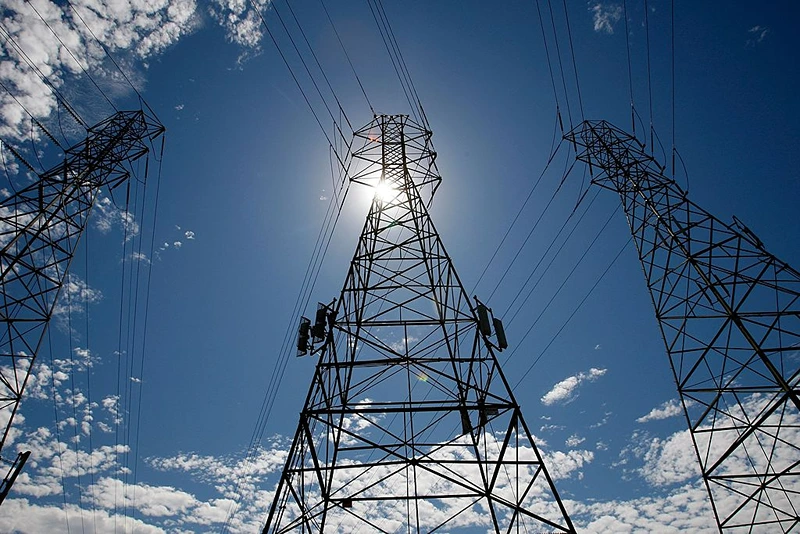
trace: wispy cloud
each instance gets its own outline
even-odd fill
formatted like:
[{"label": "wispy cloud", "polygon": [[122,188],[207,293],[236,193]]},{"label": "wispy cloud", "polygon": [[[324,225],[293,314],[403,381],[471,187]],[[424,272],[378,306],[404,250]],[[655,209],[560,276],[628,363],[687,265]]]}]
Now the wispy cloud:
[{"label": "wispy cloud", "polygon": [[607,369],[592,368],[587,372],[582,372],[561,381],[554,385],[552,389],[548,392],[540,399],[542,403],[548,406],[558,403],[564,403],[572,401],[577,395],[577,389],[582,383],[595,381],[606,374]]},{"label": "wispy cloud", "polygon": [[615,3],[605,3],[597,2],[589,5],[589,11],[592,15],[594,28],[594,31],[600,33],[613,34],[615,25],[621,18],[623,14],[623,6]]},{"label": "wispy cloud", "polygon": [[682,407],[680,403],[677,399],[672,399],[672,400],[665,402],[651,410],[650,412],[643,416],[636,419],[636,422],[640,423],[644,423],[657,420],[662,420],[682,414]]},{"label": "wispy cloud", "polygon": [[770,29],[766,26],[756,25],[748,30],[749,37],[746,42],[746,46],[752,47],[762,42],[770,33]]}]

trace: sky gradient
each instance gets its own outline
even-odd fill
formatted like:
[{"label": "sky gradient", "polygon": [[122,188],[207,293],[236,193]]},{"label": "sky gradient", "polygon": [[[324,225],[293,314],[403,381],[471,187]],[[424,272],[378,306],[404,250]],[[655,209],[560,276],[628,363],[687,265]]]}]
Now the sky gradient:
[{"label": "sky gradient", "polygon": [[[333,198],[328,143],[253,7],[258,5],[328,132],[332,127],[274,14],[290,17],[286,3],[177,0],[73,3],[87,24],[48,0],[31,2],[81,60],[76,62],[25,1],[3,0],[3,27],[89,120],[98,121],[114,111],[84,74],[89,72],[120,109],[139,106],[137,97],[86,30],[102,41],[167,128],[155,225],[153,188],[138,182],[131,190],[149,203],[123,211],[121,191],[106,194],[96,207],[72,270],[69,304],[52,321],[51,355],[41,358],[23,405],[13,450],[33,450],[31,461],[0,510],[0,532],[84,531],[177,532],[220,531],[234,502],[240,501],[229,531],[252,532],[262,524],[313,372],[314,359],[291,357],[255,459],[244,459],[287,329],[297,322],[291,314],[325,212]],[[671,2],[658,1],[642,2],[567,2],[575,63],[573,67],[562,6],[553,6],[565,79],[553,58],[551,79],[536,3],[422,2],[383,3],[433,130],[442,182],[430,212],[467,290],[489,304],[505,321],[510,347],[499,358],[571,516],[581,532],[715,530],[648,293],[618,198],[609,191],[587,189],[589,177],[579,164],[559,183],[575,158],[563,144],[547,166],[560,134],[556,99],[565,130],[584,116],[631,129],[631,91],[637,114],[636,133],[647,144],[652,116],[655,154],[672,176],[672,138],[680,156],[674,176],[695,202],[726,222],[735,214],[757,234],[773,254],[797,267],[800,113],[795,87],[800,76],[795,4],[788,2],[674,3],[674,100],[673,96]],[[330,14],[376,113],[410,113],[367,2],[327,3]],[[57,130],[55,100],[5,41],[0,78],[11,90],[0,95],[0,136],[35,161],[38,150],[46,166],[50,149],[18,103]],[[290,3],[355,130],[373,115],[318,1]],[[370,191],[352,186],[305,314],[338,295],[369,205]],[[29,179],[4,151],[8,179],[20,184]],[[551,58],[556,51],[546,4],[541,2]],[[537,186],[492,262],[488,263],[538,179]],[[145,276],[151,268],[146,340],[144,336]],[[551,259],[575,224],[577,228],[548,268]],[[143,286],[127,289],[133,272]],[[628,76],[626,25],[632,76]]]}]

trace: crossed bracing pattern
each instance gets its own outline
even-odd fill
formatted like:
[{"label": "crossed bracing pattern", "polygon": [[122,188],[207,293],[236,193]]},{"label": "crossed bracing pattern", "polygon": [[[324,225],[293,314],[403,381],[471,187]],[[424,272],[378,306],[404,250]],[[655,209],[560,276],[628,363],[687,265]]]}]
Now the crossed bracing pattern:
[{"label": "crossed bracing pattern", "polygon": [[0,289],[2,296],[0,307],[0,322],[3,327],[0,342],[0,419],[4,426],[0,447],[0,454],[6,442],[26,384],[41,345],[81,234],[85,228],[92,205],[101,189],[117,187],[128,178],[127,165],[147,154],[151,142],[163,133],[163,126],[141,111],[119,112],[89,129],[85,140],[65,151],[63,162],[52,169],[39,175],[36,181],[0,202]]},{"label": "crossed bracing pattern", "polygon": [[677,183],[664,175],[664,170],[635,138],[605,122],[585,122],[566,136],[577,146],[578,157],[592,168],[593,182],[620,195],[641,260],[701,468],[721,531],[792,531],[798,528],[800,499],[800,389],[800,273],[768,252],[757,235],[734,218],[734,224],[727,225],[690,201]]},{"label": "crossed bracing pattern", "polygon": [[476,314],[429,217],[422,194],[432,194],[438,182],[430,147],[430,134],[403,116],[379,116],[361,132],[366,146],[353,154],[371,170],[355,175],[357,180],[382,182],[388,191],[374,199],[334,313],[335,321],[325,344],[264,532],[448,531],[472,527],[498,532],[537,531],[569,532],[574,530],[487,339],[478,329]]}]

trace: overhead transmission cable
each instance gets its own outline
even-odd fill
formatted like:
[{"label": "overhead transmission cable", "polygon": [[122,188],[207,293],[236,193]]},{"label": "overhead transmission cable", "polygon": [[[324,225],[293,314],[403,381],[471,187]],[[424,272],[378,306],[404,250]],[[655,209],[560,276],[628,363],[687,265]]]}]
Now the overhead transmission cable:
[{"label": "overhead transmission cable", "polygon": [[61,38],[53,29],[44,17],[39,12],[31,2],[26,2],[60,43],[71,57],[93,84],[116,113],[118,111],[117,107],[108,96],[101,88],[84,66],[82,62],[78,60],[78,59],[69,47],[65,44]]},{"label": "overhead transmission cable", "polygon": [[[340,135],[344,136],[343,132],[334,115],[327,100],[323,95],[321,90],[306,61],[299,49],[295,40],[285,23],[275,2],[272,2],[270,5],[289,39],[292,46],[323,104]],[[338,98],[329,83],[328,83],[335,100],[341,109],[341,105]],[[328,82],[328,78],[317,61],[317,64],[321,71],[324,79]],[[306,38],[306,41],[313,57],[316,61],[316,56]],[[303,37],[306,37],[298,21],[298,27]],[[345,112],[345,117],[348,123],[350,123]]]},{"label": "overhead transmission cable", "polygon": [[556,53],[558,61],[562,84],[564,92],[570,127],[570,131],[574,126],[571,110],[569,95],[567,88],[562,58],[561,56],[558,35],[556,28],[555,20],[553,12],[551,0],[548,0],[548,7],[550,14],[551,23],[556,49]]},{"label": "overhead transmission cable", "polygon": [[544,315],[577,270],[592,248],[608,225],[619,208],[616,206],[604,224],[597,233],[578,260],[556,290],[547,303],[541,310],[539,314],[529,327],[518,343],[513,351],[506,356],[504,363],[508,361],[516,352],[539,321]]},{"label": "overhead transmission cable", "polygon": [[568,10],[566,0],[562,0],[564,9],[567,30],[570,49],[577,92],[579,107],[581,114],[581,119],[585,120],[583,104],[578,73],[577,65],[571,31]]},{"label": "overhead transmission cable", "polygon": [[[145,380],[144,376],[147,351],[147,335],[150,304],[152,272],[152,261],[155,250],[155,234],[157,226],[158,207],[160,194],[165,142],[165,136],[161,135],[160,155],[157,159],[158,164],[152,222],[152,231],[151,235],[145,295],[142,342],[142,356],[138,373],[140,393],[138,398],[136,430],[134,436],[134,458],[132,506],[134,513],[133,517],[135,520],[136,502],[136,493],[138,473],[139,445],[140,435],[143,391]],[[155,151],[151,143],[151,148]]]},{"label": "overhead transmission cable", "polygon": [[647,63],[647,73],[648,95],[650,122],[650,143],[651,155],[654,155],[654,132],[653,109],[652,84],[651,67],[651,56],[650,37],[648,0],[644,0],[645,19],[646,41]]},{"label": "overhead transmission cable", "polygon": [[[548,264],[532,286],[528,291],[517,309],[507,323],[507,327],[511,324],[527,302],[535,289],[558,257],[590,209],[600,192],[599,188],[581,215],[555,253]],[[560,227],[556,235],[545,250],[518,292],[516,292],[513,300],[507,307],[507,312],[501,317],[505,321],[505,315],[510,312],[516,302],[522,295],[524,290],[562,233],[577,210],[572,210],[564,223]]]},{"label": "overhead transmission cable", "polygon": [[550,75],[553,92],[556,104],[556,111],[558,123],[560,125],[562,133],[564,132],[563,123],[561,119],[559,98],[554,75],[551,58],[544,25],[544,22],[541,11],[540,0],[536,0],[536,5],[545,53],[547,60],[548,70]]},{"label": "overhead transmission cable", "polygon": [[395,44],[391,39],[389,30],[384,22],[383,14],[380,12],[377,1],[375,0],[375,6],[373,9],[373,0],[367,0],[368,6],[378,29],[380,35],[391,61],[393,67],[400,83],[402,89],[410,108],[411,113],[418,123],[423,123],[419,109],[418,103],[415,103],[411,95],[413,94],[411,87],[405,72],[402,68],[401,63],[401,59],[395,51],[396,49]]},{"label": "overhead transmission cable", "polygon": [[634,100],[633,83],[631,57],[630,36],[629,23],[627,9],[627,0],[623,0],[623,15],[625,22],[625,38],[626,46],[627,66],[631,114],[632,129],[632,133],[635,138],[636,135],[635,107]]},{"label": "overhead transmission cable", "polygon": [[328,21],[336,36],[342,50],[347,60],[353,74],[370,109],[375,116],[375,110],[369,98],[362,82],[356,71],[355,67],[336,27],[324,3],[324,0],[319,0],[322,7],[326,15]]},{"label": "overhead transmission cable", "polygon": [[[495,285],[488,298],[489,301],[495,294],[505,278],[509,273],[512,267],[517,260],[552,204],[575,165],[574,160],[565,171],[557,187],[534,223],[523,242],[518,248],[513,258]],[[567,157],[566,164],[569,160],[569,152]]]},{"label": "overhead transmission cable", "polygon": [[124,79],[137,96],[140,103],[141,104],[146,107],[153,117],[160,123],[157,114],[142,95],[138,89],[131,81],[129,77],[110,52],[108,48],[96,35],[86,22],[75,6],[70,0],[66,0],[67,4],[72,10],[95,41],[101,48],[104,52],[106,56],[120,73]]},{"label": "overhead transmission cable", "polygon": [[[497,256],[512,230],[518,221],[528,203],[537,189],[549,167],[563,143],[563,139],[552,149],[545,166],[529,191],[524,201],[518,210],[515,216],[498,244],[489,260],[483,269],[477,280],[474,284],[470,293],[473,294]],[[556,127],[559,125],[557,121]]]},{"label": "overhead transmission cable", "polygon": [[[578,312],[610,270],[627,247],[633,240],[632,236],[625,243],[603,272],[597,279],[593,285],[563,323],[545,347],[533,361],[515,383],[512,387],[512,391],[516,389],[533,369],[541,359],[547,351]],[[516,352],[516,348],[506,359],[506,361]],[[517,346],[520,347],[524,337]]]}]

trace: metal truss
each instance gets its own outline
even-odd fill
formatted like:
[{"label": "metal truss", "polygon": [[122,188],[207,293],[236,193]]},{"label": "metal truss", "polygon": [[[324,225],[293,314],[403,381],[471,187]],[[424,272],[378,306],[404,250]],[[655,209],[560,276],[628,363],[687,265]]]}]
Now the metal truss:
[{"label": "metal truss", "polygon": [[339,300],[332,306],[321,308],[329,326],[296,433],[263,532],[449,532],[471,528],[499,532],[571,532],[575,531],[495,356],[491,340],[479,329],[476,308],[470,301],[425,207],[439,183],[429,132],[404,116],[379,116],[354,135],[365,144],[352,157],[366,166],[351,179],[374,186],[376,192]]},{"label": "metal truss", "polygon": [[95,199],[101,188],[115,188],[130,176],[125,166],[147,154],[151,142],[165,131],[162,125],[141,111],[119,112],[89,129],[85,140],[66,150],[62,163],[39,175],[36,181],[0,202],[0,289],[2,297],[0,305],[0,420],[3,430],[0,446],[0,455],[8,437],[25,388],[68,271],[71,260]]},{"label": "metal truss", "polygon": [[754,233],[734,218],[732,226],[724,223],[690,201],[683,190],[673,181],[635,138],[603,121],[584,122],[565,137],[576,145],[577,159],[586,162],[593,172],[593,182],[620,195],[640,257],[704,479],[720,531],[796,532],[800,519],[800,403],[798,386],[800,363],[800,273],[768,252]]}]

